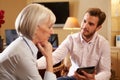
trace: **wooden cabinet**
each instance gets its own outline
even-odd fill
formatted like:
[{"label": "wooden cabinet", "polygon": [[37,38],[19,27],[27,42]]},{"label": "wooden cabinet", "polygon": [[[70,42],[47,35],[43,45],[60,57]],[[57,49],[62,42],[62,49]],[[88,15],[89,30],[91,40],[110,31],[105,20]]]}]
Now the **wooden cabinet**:
[{"label": "wooden cabinet", "polygon": [[111,47],[111,58],[112,70],[115,71],[115,80],[120,80],[120,48],[116,47]]}]

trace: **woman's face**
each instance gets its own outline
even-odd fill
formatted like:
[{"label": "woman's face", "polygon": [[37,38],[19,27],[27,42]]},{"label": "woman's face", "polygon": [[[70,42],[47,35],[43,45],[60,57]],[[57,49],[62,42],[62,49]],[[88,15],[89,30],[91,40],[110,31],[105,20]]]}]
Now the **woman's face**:
[{"label": "woman's face", "polygon": [[53,30],[53,26],[52,28],[53,24],[52,23],[51,25],[49,20],[46,20],[45,22],[39,25],[38,26],[35,30],[34,36],[33,37],[33,41],[35,44],[40,43],[44,43],[42,42],[48,41],[49,37],[50,37],[50,35],[54,33]]}]

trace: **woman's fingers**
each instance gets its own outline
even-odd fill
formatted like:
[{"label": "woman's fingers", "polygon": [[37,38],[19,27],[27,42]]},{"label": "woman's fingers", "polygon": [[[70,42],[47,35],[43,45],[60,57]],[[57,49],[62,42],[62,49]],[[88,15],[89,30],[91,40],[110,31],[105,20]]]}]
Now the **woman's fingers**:
[{"label": "woman's fingers", "polygon": [[46,57],[50,55],[51,55],[52,51],[52,46],[49,42],[46,42],[42,43],[38,43],[37,45],[42,54]]}]

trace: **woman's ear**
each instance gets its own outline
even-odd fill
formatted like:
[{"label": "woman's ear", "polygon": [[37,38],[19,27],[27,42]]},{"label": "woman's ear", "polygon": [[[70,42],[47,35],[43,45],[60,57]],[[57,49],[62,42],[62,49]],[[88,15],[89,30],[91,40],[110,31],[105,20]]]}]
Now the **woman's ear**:
[{"label": "woman's ear", "polygon": [[101,26],[97,26],[97,30],[96,28],[97,31],[103,26],[99,25]]}]

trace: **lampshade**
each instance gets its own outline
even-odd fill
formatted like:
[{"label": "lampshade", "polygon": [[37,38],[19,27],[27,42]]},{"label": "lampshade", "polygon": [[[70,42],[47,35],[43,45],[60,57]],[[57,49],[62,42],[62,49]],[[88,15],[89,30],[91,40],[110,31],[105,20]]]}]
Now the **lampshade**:
[{"label": "lampshade", "polygon": [[74,17],[68,17],[63,28],[64,29],[69,30],[73,30],[80,29],[80,26],[78,20]]}]

